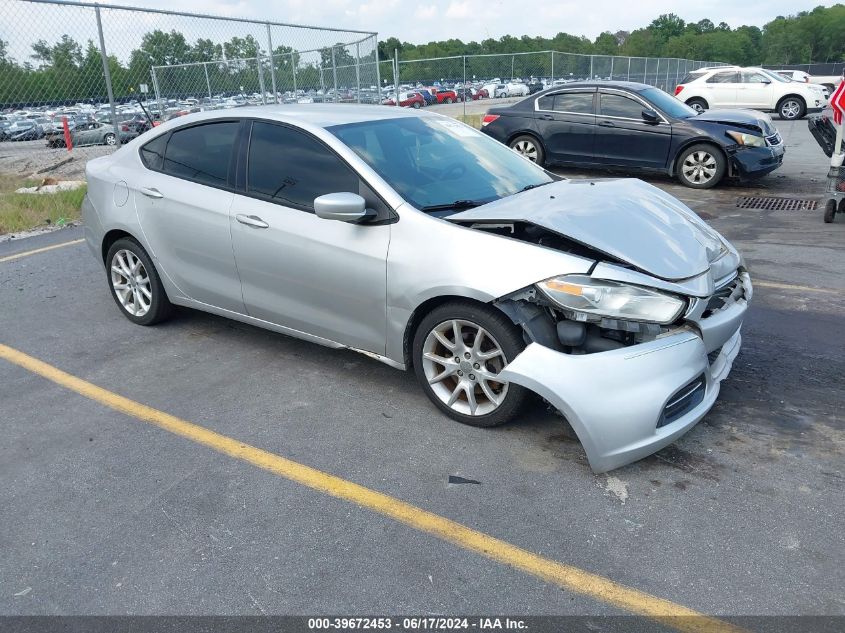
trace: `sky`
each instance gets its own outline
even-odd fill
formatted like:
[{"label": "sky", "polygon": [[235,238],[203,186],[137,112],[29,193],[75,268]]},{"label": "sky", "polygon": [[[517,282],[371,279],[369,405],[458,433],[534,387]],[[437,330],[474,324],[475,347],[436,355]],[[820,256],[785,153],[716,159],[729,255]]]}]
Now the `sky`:
[{"label": "sky", "polygon": [[[178,10],[361,30],[377,31],[381,40],[391,36],[416,44],[452,38],[480,41],[489,37],[532,35],[551,36],[561,31],[593,39],[603,31],[631,30],[644,26],[661,13],[675,13],[688,22],[707,18],[717,24],[723,20],[733,28],[744,24],[761,26],[779,15],[788,15],[820,5],[829,6],[837,3],[833,0],[709,0],[705,2],[674,2],[663,0],[592,0],[588,2],[563,0],[446,0],[180,0]],[[169,9],[176,8],[171,0],[119,0],[113,3]]]}]

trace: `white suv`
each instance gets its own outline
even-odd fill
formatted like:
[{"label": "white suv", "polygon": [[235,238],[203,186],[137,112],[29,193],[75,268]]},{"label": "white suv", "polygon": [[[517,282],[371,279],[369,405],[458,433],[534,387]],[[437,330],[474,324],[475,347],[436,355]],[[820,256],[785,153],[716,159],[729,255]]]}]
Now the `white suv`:
[{"label": "white suv", "polygon": [[822,86],[791,81],[773,72],[759,68],[715,67],[696,70],[685,76],[675,90],[675,97],[699,111],[711,108],[745,108],[777,112],[782,119],[791,120],[799,119],[809,112],[818,112],[828,103]]}]

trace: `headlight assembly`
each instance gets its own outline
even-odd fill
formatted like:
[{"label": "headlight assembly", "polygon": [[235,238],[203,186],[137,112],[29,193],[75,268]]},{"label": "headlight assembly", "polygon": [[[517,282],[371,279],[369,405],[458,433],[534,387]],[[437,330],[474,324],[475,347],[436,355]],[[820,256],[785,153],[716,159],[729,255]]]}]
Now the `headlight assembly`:
[{"label": "headlight assembly", "polygon": [[764,137],[751,134],[743,133],[736,131],[727,131],[726,134],[738,144],[742,146],[759,147],[766,147],[766,142]]},{"label": "headlight assembly", "polygon": [[539,290],[551,301],[562,308],[584,316],[585,321],[590,315],[620,319],[667,324],[672,322],[679,316],[686,306],[686,302],[680,298],[651,289],[610,281],[593,279],[582,275],[568,275],[553,278],[536,284]]}]

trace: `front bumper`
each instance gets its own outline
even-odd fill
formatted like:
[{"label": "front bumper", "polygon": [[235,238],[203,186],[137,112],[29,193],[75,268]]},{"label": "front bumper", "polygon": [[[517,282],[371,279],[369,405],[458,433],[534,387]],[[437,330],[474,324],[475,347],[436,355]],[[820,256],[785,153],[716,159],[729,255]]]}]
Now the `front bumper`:
[{"label": "front bumper", "polygon": [[741,179],[750,179],[759,178],[777,169],[782,165],[785,153],[784,144],[775,146],[759,147],[748,147],[736,150],[730,157],[732,164],[732,172]]},{"label": "front bumper", "polygon": [[[698,321],[694,326],[646,343],[611,351],[584,355],[568,355],[533,342],[499,373],[505,379],[533,390],[552,404],[566,417],[582,444],[594,472],[605,472],[645,457],[668,445],[690,429],[711,409],[718,395],[721,381],[728,375],[741,346],[740,328],[747,306],[745,298],[708,318]],[[704,384],[692,406],[666,424],[661,424],[669,407],[687,387],[701,380]],[[742,282],[746,289],[745,296],[750,299],[752,288],[747,274],[743,273]]]}]

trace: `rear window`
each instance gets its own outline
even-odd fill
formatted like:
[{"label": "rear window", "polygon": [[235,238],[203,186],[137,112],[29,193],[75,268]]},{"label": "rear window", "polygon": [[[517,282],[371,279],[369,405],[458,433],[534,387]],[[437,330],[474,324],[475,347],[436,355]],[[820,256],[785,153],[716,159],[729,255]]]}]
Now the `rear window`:
[{"label": "rear window", "polygon": [[687,73],[679,82],[679,84],[687,84],[701,77],[703,75],[700,73]]},{"label": "rear window", "polygon": [[149,169],[159,171],[163,168],[164,152],[168,134],[162,134],[152,140],[141,147],[140,154],[142,163]]},{"label": "rear window", "polygon": [[180,129],[172,132],[166,148],[162,171],[170,175],[210,186],[222,187],[226,185],[229,165],[235,140],[239,126],[238,122],[233,121],[199,125]]},{"label": "rear window", "polygon": [[727,71],[723,72],[720,72],[713,75],[705,81],[707,83],[739,83],[739,73],[735,71]]}]

